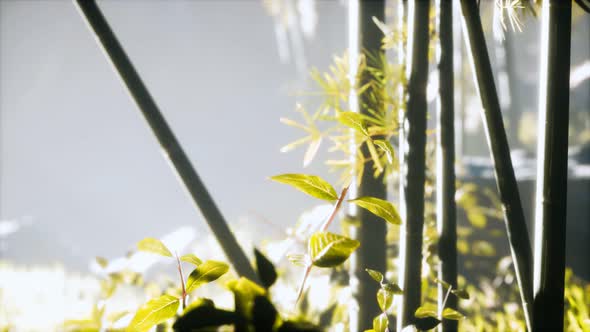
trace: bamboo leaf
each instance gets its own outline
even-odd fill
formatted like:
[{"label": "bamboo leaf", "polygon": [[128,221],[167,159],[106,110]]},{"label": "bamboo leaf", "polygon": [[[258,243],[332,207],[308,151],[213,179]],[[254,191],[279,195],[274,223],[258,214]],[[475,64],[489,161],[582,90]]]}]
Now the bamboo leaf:
[{"label": "bamboo leaf", "polygon": [[229,270],[229,266],[225,263],[211,260],[208,260],[201,264],[194,270],[191,273],[188,278],[186,288],[186,292],[189,293],[202,285],[216,280],[223,275]]},{"label": "bamboo leaf", "polygon": [[348,201],[365,209],[393,224],[397,225],[401,225],[401,218],[395,207],[388,201],[373,197],[365,196]]},{"label": "bamboo leaf", "polygon": [[439,325],[441,321],[437,318],[428,316],[430,317],[420,318],[415,318],[414,321],[414,325],[418,330],[423,331],[431,330],[432,329]]},{"label": "bamboo leaf", "polygon": [[432,317],[437,318],[438,316],[435,310],[429,307],[421,306],[415,311],[415,312],[414,316],[417,318],[421,318]]},{"label": "bamboo leaf", "polygon": [[383,282],[384,277],[382,273],[378,271],[370,269],[365,269],[365,270],[373,279],[379,283]]},{"label": "bamboo leaf", "polygon": [[136,332],[142,332],[150,330],[154,326],[174,317],[178,309],[180,303],[178,298],[170,295],[164,295],[149,301],[141,307],[139,309],[126,330]]},{"label": "bamboo leaf", "polygon": [[357,249],[360,244],[358,241],[339,235],[327,232],[315,232],[310,238],[308,248],[309,255],[311,258],[312,264],[319,267],[333,267],[341,264]]},{"label": "bamboo leaf", "polygon": [[445,308],[442,313],[442,317],[445,319],[454,320],[460,320],[464,318],[464,315],[457,311],[453,309],[449,308]]},{"label": "bamboo leaf", "polygon": [[403,290],[396,284],[390,283],[385,283],[380,286],[383,288],[383,289],[396,295],[398,295],[403,294]]},{"label": "bamboo leaf", "polygon": [[369,134],[366,127],[365,120],[361,114],[354,112],[342,112],[338,113],[337,118],[336,116],[337,121],[344,125],[353,129],[365,136],[369,138]]},{"label": "bamboo leaf", "polygon": [[391,307],[393,303],[394,293],[382,288],[377,293],[377,299],[379,306],[383,312],[387,312]]},{"label": "bamboo leaf", "polygon": [[181,255],[180,260],[197,266],[198,266],[202,264],[202,260],[197,257],[196,255],[192,254],[186,254],[182,256]]},{"label": "bamboo leaf", "polygon": [[312,161],[316,155],[318,151],[322,141],[322,137],[318,135],[317,136],[317,137],[313,139],[305,153],[303,163],[303,167],[307,167]]},{"label": "bamboo leaf", "polygon": [[462,289],[457,289],[455,290],[451,290],[451,292],[461,299],[468,300],[470,297],[469,293],[466,290]]},{"label": "bamboo leaf", "polygon": [[394,161],[395,152],[393,147],[389,141],[385,140],[375,140],[372,142],[386,153],[387,159],[389,163],[393,163]]},{"label": "bamboo leaf", "polygon": [[386,332],[388,327],[388,319],[386,314],[384,313],[383,313],[373,319],[373,330],[376,332]]},{"label": "bamboo leaf", "polygon": [[290,185],[303,192],[313,197],[329,201],[336,201],[338,198],[336,191],[328,182],[318,176],[302,174],[283,174],[271,177],[270,179],[277,182]]},{"label": "bamboo leaf", "polygon": [[146,238],[142,240],[137,244],[138,250],[152,253],[167,257],[174,257],[170,251],[160,240],[153,238]]}]

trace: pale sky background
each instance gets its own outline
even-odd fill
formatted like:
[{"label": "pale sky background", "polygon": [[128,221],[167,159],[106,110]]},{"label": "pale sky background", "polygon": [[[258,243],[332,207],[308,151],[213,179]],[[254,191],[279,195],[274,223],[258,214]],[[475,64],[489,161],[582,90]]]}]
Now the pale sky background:
[{"label": "pale sky background", "polygon": [[[1,112],[0,217],[4,220],[18,219],[33,222],[5,240],[3,255],[20,263],[63,261],[74,267],[85,269],[90,259],[97,255],[111,257],[123,254],[141,238],[161,235],[184,225],[196,226],[198,232],[208,232],[206,225],[161,155],[156,141],[71,1],[2,1],[0,5],[0,108]],[[302,150],[283,155],[279,151],[281,146],[299,137],[301,133],[280,123],[279,117],[294,115],[295,98],[292,93],[304,88],[304,80],[293,63],[283,64],[279,59],[273,21],[258,0],[200,1],[100,1],[102,10],[226,218],[234,224],[242,215],[252,217],[252,210],[279,225],[293,224],[300,213],[315,202],[290,188],[267,180],[268,176],[288,172],[301,172]],[[333,54],[340,54],[346,46],[346,8],[336,1],[320,1],[317,7],[320,17],[315,38],[305,43],[307,62],[324,69]],[[259,235],[272,235],[273,228],[264,228]]]}]

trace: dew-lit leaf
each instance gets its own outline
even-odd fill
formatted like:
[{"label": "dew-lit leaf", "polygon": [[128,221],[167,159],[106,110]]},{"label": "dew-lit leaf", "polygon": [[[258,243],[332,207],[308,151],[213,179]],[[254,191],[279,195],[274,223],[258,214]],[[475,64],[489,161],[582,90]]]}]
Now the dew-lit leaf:
[{"label": "dew-lit leaf", "polygon": [[322,141],[322,137],[318,135],[316,138],[311,141],[305,153],[303,161],[303,167],[305,167],[309,166],[316,155],[318,151]]},{"label": "dew-lit leaf", "polygon": [[466,290],[462,289],[457,289],[455,290],[451,290],[451,292],[457,296],[459,298],[466,300],[468,300],[470,297],[469,293]]},{"label": "dew-lit leaf", "polygon": [[395,152],[393,147],[389,141],[385,140],[374,140],[373,143],[385,152],[387,159],[389,163],[393,163],[394,161]]},{"label": "dew-lit leaf", "polygon": [[373,330],[376,332],[386,332],[388,327],[388,319],[386,314],[384,313],[383,313],[373,319]]},{"label": "dew-lit leaf", "polygon": [[457,311],[453,309],[449,308],[445,308],[442,313],[442,317],[445,319],[454,320],[459,320],[464,318],[464,315]]},{"label": "dew-lit leaf", "polygon": [[385,312],[389,310],[393,303],[394,293],[389,291],[382,288],[383,289],[379,289],[377,295],[377,299],[379,306],[383,312]]},{"label": "dew-lit leaf", "polygon": [[311,196],[328,201],[337,201],[338,196],[334,188],[326,181],[318,176],[302,174],[284,174],[275,176],[270,179],[277,182],[290,185],[303,192]]},{"label": "dew-lit leaf", "polygon": [[149,301],[141,307],[139,309],[132,320],[127,329],[127,331],[140,332],[144,332],[149,330],[154,326],[163,322],[175,316],[180,303],[178,298],[170,295],[164,295]]},{"label": "dew-lit leaf", "polygon": [[434,308],[427,307],[423,306],[420,306],[415,312],[415,317],[418,318],[432,317],[437,318],[438,316]]},{"label": "dew-lit leaf", "polygon": [[401,218],[395,207],[390,202],[374,197],[365,196],[348,201],[366,209],[372,213],[378,216],[395,225],[401,225]]},{"label": "dew-lit leaf", "polygon": [[199,265],[196,269],[191,272],[186,283],[186,292],[189,293],[202,285],[216,280],[223,275],[229,270],[229,266],[225,263],[211,260],[208,260]]},{"label": "dew-lit leaf", "polygon": [[380,286],[383,288],[383,289],[394,294],[394,295],[398,295],[403,294],[403,290],[396,284],[390,283],[385,283]]},{"label": "dew-lit leaf", "polygon": [[370,269],[365,269],[366,271],[371,277],[373,279],[379,283],[383,282],[383,280],[384,278],[382,273],[378,271]]},{"label": "dew-lit leaf", "polygon": [[342,112],[338,113],[337,117],[337,121],[344,125],[353,129],[365,136],[368,138],[369,134],[366,128],[365,120],[361,114],[354,112]]},{"label": "dew-lit leaf", "polygon": [[168,257],[174,257],[170,251],[160,240],[153,238],[146,238],[142,240],[137,244],[138,250],[152,253]]},{"label": "dew-lit leaf", "polygon": [[182,256],[181,255],[180,260],[197,266],[199,266],[201,263],[202,265],[202,260],[197,257],[196,255],[192,254],[186,254]]},{"label": "dew-lit leaf", "polygon": [[360,244],[358,241],[339,235],[327,232],[316,232],[309,238],[308,251],[312,264],[319,267],[333,267],[342,264],[356,249]]}]

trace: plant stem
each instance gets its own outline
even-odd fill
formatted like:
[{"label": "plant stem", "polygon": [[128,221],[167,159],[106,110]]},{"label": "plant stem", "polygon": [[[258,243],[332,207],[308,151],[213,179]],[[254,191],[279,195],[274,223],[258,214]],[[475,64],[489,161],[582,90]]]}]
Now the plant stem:
[{"label": "plant stem", "polygon": [[182,305],[183,311],[186,307],[186,297],[187,295],[185,286],[184,275],[182,267],[181,262],[177,253],[175,253],[175,255],[177,262],[177,268],[178,270],[181,283],[182,295]]},{"label": "plant stem", "polygon": [[404,223],[400,229],[400,271],[399,282],[404,292],[398,314],[397,327],[398,331],[413,323],[415,310],[421,305],[421,274],[424,215],[425,157],[426,137],[426,88],[428,76],[429,20],[430,0],[414,0],[408,2],[408,32],[406,76],[408,80],[408,97],[405,111],[401,116],[400,153],[401,157],[400,166],[400,209]]},{"label": "plant stem", "polygon": [[477,3],[473,0],[461,0],[461,7],[464,32],[475,82],[480,96],[483,108],[483,122],[494,165],[496,181],[502,204],[507,233],[519,288],[527,328],[531,331],[532,277],[532,253],[529,236],[511,158],[497,93],[494,82],[493,74],[486,46]]},{"label": "plant stem", "polygon": [[[371,110],[378,112],[384,112],[384,86],[382,80],[369,70],[358,71],[358,56],[365,58],[367,66],[382,71],[384,51],[382,47],[382,33],[374,22],[373,17],[384,22],[385,12],[385,0],[351,0],[349,4],[349,32],[350,76],[352,88],[350,102],[350,109],[369,116]],[[369,268],[382,271],[386,270],[386,239],[387,225],[378,217],[364,209],[357,209],[351,206],[351,215],[359,220],[359,226],[351,229],[351,236],[362,243],[352,256],[350,262],[351,276],[350,280],[353,296],[358,306],[358,312],[352,313],[350,326],[351,330],[362,331],[372,328],[372,319],[382,311],[374,299],[379,287],[370,277],[364,269]],[[363,171],[359,178],[354,179],[352,188],[356,196],[368,196],[386,199],[386,187],[383,176],[383,172],[375,178],[374,173],[375,162],[371,160],[363,164]],[[370,155],[368,142],[364,141],[359,148],[353,155],[356,162],[359,152],[361,157]],[[369,83],[373,83],[367,89],[359,93],[357,89]],[[384,139],[380,136],[372,138],[379,139]]]},{"label": "plant stem", "polygon": [[343,201],[346,196],[346,195],[348,191],[349,187],[348,185],[343,188],[338,200],[335,205],[329,217],[320,228],[320,231],[325,232],[328,228],[334,219],[337,214],[337,213],[341,207]]},{"label": "plant stem", "polygon": [[170,162],[201,212],[209,226],[237,273],[254,281],[259,281],[247,257],[235,238],[226,221],[204,185],[160,111],[158,107],[107,22],[94,0],[75,0],[82,15],[95,35],[99,44],[103,49],[143,115],[161,145],[164,155]]},{"label": "plant stem", "polygon": [[539,136],[538,148],[535,235],[533,326],[535,330],[545,329],[555,331],[563,330],[565,256],[567,197],[568,158],[567,154],[568,142],[570,61],[572,1],[544,0],[542,6],[541,61],[540,71],[541,75],[539,97]]},{"label": "plant stem", "polygon": [[[439,236],[438,249],[438,255],[440,259],[438,278],[451,285],[446,293],[441,282],[438,286],[438,303],[442,316],[442,311],[447,304],[452,309],[457,310],[457,297],[449,298],[450,289],[457,288],[457,250],[455,184],[456,177],[454,168],[455,156],[454,133],[454,82],[453,59],[452,0],[437,0],[437,7],[438,11],[437,20],[439,43],[437,50],[439,79],[437,147],[436,153],[437,167],[436,177],[437,183],[437,228]],[[439,326],[439,332],[457,331],[459,323],[455,320],[447,320],[441,318],[442,322]]]}]

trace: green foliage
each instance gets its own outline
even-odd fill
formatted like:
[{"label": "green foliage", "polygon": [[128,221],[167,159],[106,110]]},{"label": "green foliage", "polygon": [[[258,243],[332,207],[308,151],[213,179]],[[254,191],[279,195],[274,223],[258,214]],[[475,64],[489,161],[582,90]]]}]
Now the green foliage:
[{"label": "green foliage", "polygon": [[186,254],[180,257],[181,262],[182,261],[193,264],[193,265],[198,266],[202,264],[202,260],[197,257],[196,255],[192,254]]},{"label": "green foliage", "polygon": [[384,219],[388,222],[395,225],[401,225],[401,218],[395,207],[389,202],[385,200],[374,197],[365,196],[350,200],[349,202],[353,203],[363,208]]},{"label": "green foliage", "polygon": [[350,239],[346,237],[328,232],[315,232],[310,238],[308,248],[308,253],[314,266],[321,267],[334,267],[339,265],[348,259],[348,258],[360,244],[358,241]]},{"label": "green foliage", "polygon": [[256,268],[259,277],[264,287],[268,289],[276,282],[278,276],[274,266],[272,262],[265,256],[261,252],[254,248]]},{"label": "green foliage", "polygon": [[149,301],[141,307],[138,310],[128,327],[128,331],[133,332],[143,332],[147,331],[156,325],[168,320],[176,315],[180,302],[178,298],[168,295],[164,295],[160,297]]},{"label": "green foliage", "polygon": [[167,257],[174,257],[170,251],[160,240],[153,238],[146,238],[142,240],[137,244],[138,250],[152,253]]},{"label": "green foliage", "polygon": [[229,266],[222,262],[209,260],[197,266],[197,268],[191,272],[188,278],[186,286],[186,292],[190,293],[199,287],[203,285],[216,280],[223,275],[229,270]]},{"label": "green foliage", "polygon": [[329,201],[337,201],[338,196],[334,188],[326,181],[318,176],[301,174],[284,174],[280,175],[274,176],[271,179],[278,182],[290,185],[303,192],[313,197]]}]

